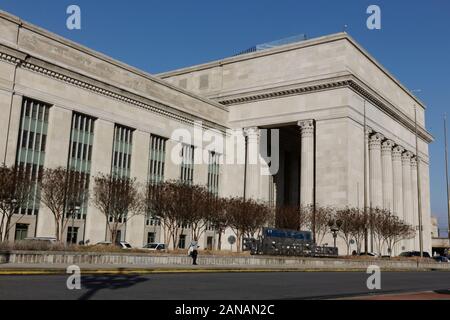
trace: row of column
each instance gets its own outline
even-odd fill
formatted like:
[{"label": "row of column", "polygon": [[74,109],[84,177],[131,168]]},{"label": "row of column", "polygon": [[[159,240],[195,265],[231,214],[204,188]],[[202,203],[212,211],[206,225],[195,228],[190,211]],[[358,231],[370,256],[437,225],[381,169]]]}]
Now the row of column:
[{"label": "row of column", "polygon": [[[304,205],[311,205],[314,201],[314,173],[315,133],[315,124],[314,120],[305,120],[297,122],[300,130],[301,144],[301,152],[300,185],[300,202]],[[244,129],[244,134],[247,138],[247,154],[246,177],[246,196],[257,199],[259,198],[259,184],[261,173],[260,166],[255,163],[259,162],[260,129],[256,127]]]},{"label": "row of column", "polygon": [[[366,133],[368,139],[369,159],[369,181],[370,207],[375,208],[382,208],[390,211],[405,222],[416,228],[418,223],[418,207],[417,160],[415,155],[393,141],[385,138],[382,134],[373,132],[369,129]],[[414,250],[414,240],[409,240],[404,242],[405,250]]]}]

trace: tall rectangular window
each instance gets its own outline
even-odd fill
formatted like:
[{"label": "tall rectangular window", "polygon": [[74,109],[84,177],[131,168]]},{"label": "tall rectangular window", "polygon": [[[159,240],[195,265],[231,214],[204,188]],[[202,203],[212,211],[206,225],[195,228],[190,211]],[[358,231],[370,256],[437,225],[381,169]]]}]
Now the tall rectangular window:
[{"label": "tall rectangular window", "polygon": [[[78,113],[74,113],[72,117],[72,125],[70,145],[69,156],[69,163],[68,165],[69,169],[73,170],[80,174],[85,188],[89,188],[91,169],[91,164],[93,148],[95,119],[91,117]],[[81,209],[76,219],[85,219],[87,214],[88,206],[88,200],[86,197],[81,205]]]},{"label": "tall rectangular window", "polygon": [[166,143],[167,139],[160,137],[152,135],[150,143],[149,170],[149,182],[157,184],[164,181],[165,167],[166,147]]},{"label": "tall rectangular window", "polygon": [[219,194],[219,189],[220,167],[220,155],[214,152],[210,152],[209,154],[208,169],[208,181],[207,185],[209,192],[210,192],[216,196],[220,195]]},{"label": "tall rectangular window", "polygon": [[40,201],[39,203],[40,193],[38,183],[42,176],[44,168],[46,143],[47,139],[48,123],[50,105],[24,97],[22,103],[22,107],[16,159],[16,163],[30,178],[34,182],[34,186],[28,202],[27,206],[20,209],[20,214],[33,215],[37,215],[39,211]]},{"label": "tall rectangular window", "polygon": [[193,183],[194,167],[194,155],[195,147],[190,145],[183,145],[182,148],[181,155],[182,159],[181,166],[181,181],[190,185],[194,184]]},{"label": "tall rectangular window", "polygon": [[114,132],[113,152],[112,167],[112,175],[118,178],[126,177],[130,177],[131,162],[132,156],[133,129],[125,127],[120,125],[116,125]]}]

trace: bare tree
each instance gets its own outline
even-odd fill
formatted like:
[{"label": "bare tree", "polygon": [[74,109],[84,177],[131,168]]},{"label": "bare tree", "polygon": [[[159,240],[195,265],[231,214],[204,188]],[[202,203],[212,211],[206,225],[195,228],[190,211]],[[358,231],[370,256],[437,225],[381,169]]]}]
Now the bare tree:
[{"label": "bare tree", "polygon": [[287,229],[300,231],[307,226],[307,221],[308,217],[309,207],[297,206],[284,206],[276,209],[276,219],[275,224],[277,228],[283,229]]},{"label": "bare tree", "polygon": [[19,213],[20,208],[27,206],[34,184],[29,177],[29,175],[21,169],[15,166],[9,167],[2,165],[0,168],[0,212],[1,216],[0,225],[0,242],[7,241],[9,237],[9,233],[12,227],[10,222],[15,214],[20,214],[21,216],[18,221],[25,215]]},{"label": "bare tree", "polygon": [[352,211],[349,207],[342,209],[336,211],[334,218],[336,221],[340,221],[341,226],[340,226],[338,235],[342,239],[343,239],[346,244],[347,250],[347,255],[350,255],[350,247],[352,239],[352,231],[353,227],[352,222]]},{"label": "bare tree", "polygon": [[399,242],[403,240],[410,239],[414,237],[416,232],[413,227],[400,220],[399,218],[391,214],[386,218],[386,219],[381,232],[383,238],[388,248],[389,253],[392,253],[395,245]]},{"label": "bare tree", "polygon": [[262,228],[272,217],[272,209],[267,205],[251,199],[235,198],[228,198],[226,204],[226,212],[230,227],[237,236],[237,243],[238,251],[241,251],[241,240],[242,236],[249,237],[249,238],[254,237],[256,233],[260,232]]},{"label": "bare tree", "polygon": [[[146,207],[148,212],[152,212],[155,216],[159,218],[163,227],[166,241],[168,246],[172,245],[173,250],[176,248],[178,239],[180,234],[185,227],[194,221],[193,214],[193,210],[195,216],[204,214],[200,209],[200,198],[196,191],[200,191],[198,187],[193,187],[178,181],[168,181],[157,184],[149,183],[147,186]],[[200,222],[195,223],[196,234],[201,227]],[[169,243],[172,239],[172,244]]]},{"label": "bare tree", "polygon": [[329,206],[325,206],[317,205],[315,207],[311,205],[303,209],[306,214],[307,227],[311,230],[315,232],[314,238],[316,239],[316,244],[321,244],[325,236],[329,231],[329,223],[333,216],[335,211],[333,207]]},{"label": "bare tree", "polygon": [[186,219],[191,228],[192,234],[192,239],[197,242],[205,232],[211,218],[209,217],[215,214],[214,209],[214,201],[216,196],[210,193],[205,187],[199,186],[191,186],[190,192],[191,194],[190,199],[192,199],[188,207],[189,207],[187,211],[188,214]]},{"label": "bare tree", "polygon": [[87,176],[75,171],[61,167],[54,169],[45,169],[40,184],[40,201],[50,210],[53,215],[55,223],[55,236],[58,241],[62,241],[65,230],[70,219],[70,211],[76,206],[80,206],[87,200],[88,186]]},{"label": "bare tree", "polygon": [[226,213],[226,200],[218,197],[214,197],[211,201],[211,205],[212,209],[211,210],[212,214],[210,214],[208,218],[209,222],[214,229],[217,234],[218,234],[217,249],[220,251],[222,247],[222,235],[225,231],[229,224],[228,217]]},{"label": "bare tree", "polygon": [[112,175],[99,174],[95,178],[95,182],[93,198],[93,204],[103,213],[106,218],[108,228],[110,232],[110,238],[112,243],[116,243],[118,232],[127,222],[135,216],[143,213],[143,197],[139,190],[139,184],[135,181],[137,180],[126,177],[119,178]]},{"label": "bare tree", "polygon": [[377,245],[378,251],[381,254],[383,254],[383,249],[385,242],[384,233],[390,221],[392,214],[389,210],[376,208],[372,210],[371,217],[370,216],[371,224],[371,229],[374,235],[374,239]]}]

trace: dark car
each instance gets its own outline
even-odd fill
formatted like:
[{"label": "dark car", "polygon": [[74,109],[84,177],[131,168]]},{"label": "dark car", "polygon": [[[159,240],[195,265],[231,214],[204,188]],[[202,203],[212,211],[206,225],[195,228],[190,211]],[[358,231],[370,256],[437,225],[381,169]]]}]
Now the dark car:
[{"label": "dark car", "polygon": [[449,261],[450,260],[446,257],[442,256],[437,256],[435,257],[432,258],[437,262],[442,263],[448,263]]},{"label": "dark car", "polygon": [[[407,251],[409,252],[404,252],[400,254],[400,257],[420,257],[420,252],[418,251]],[[431,258],[430,254],[427,252],[423,252],[423,257],[426,258]]]}]

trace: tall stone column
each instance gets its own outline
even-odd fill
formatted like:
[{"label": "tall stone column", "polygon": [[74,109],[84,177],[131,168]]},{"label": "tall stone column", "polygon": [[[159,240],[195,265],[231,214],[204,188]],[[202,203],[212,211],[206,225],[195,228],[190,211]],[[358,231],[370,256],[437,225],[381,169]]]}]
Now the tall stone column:
[{"label": "tall stone column", "polygon": [[383,204],[383,193],[382,176],[381,153],[381,144],[384,137],[382,134],[376,133],[370,137],[369,144],[370,173],[370,204],[371,208],[382,208]]},{"label": "tall stone column", "polygon": [[393,213],[393,201],[394,203],[393,195],[394,191],[393,178],[393,164],[392,151],[395,144],[392,140],[386,140],[382,145],[382,160],[383,182],[383,208]]},{"label": "tall stone column", "polygon": [[260,178],[260,169],[259,165],[260,151],[260,131],[258,127],[252,127],[244,129],[244,133],[247,138],[247,157],[246,161],[247,165],[246,188],[246,198],[252,198],[258,200],[260,196],[259,192]]},{"label": "tall stone column", "polygon": [[[412,191],[411,184],[412,186],[411,175],[411,159],[413,155],[411,152],[407,151],[402,155],[403,180],[403,220],[407,223],[411,225],[413,224],[412,217],[413,204],[412,203],[413,199],[412,198]],[[406,240],[405,243],[406,250],[412,250],[413,244],[413,240]]]},{"label": "tall stone column", "polygon": [[400,146],[395,146],[392,153],[393,165],[393,185],[394,189],[393,196],[393,211],[394,215],[403,220],[403,179],[402,158],[402,154],[405,150]]},{"label": "tall stone column", "polygon": [[366,192],[365,196],[367,201],[367,203],[363,204],[363,208],[364,210],[364,206],[368,208],[370,208],[370,167],[369,146],[369,141],[371,134],[372,136],[373,130],[369,127],[366,128],[365,137],[365,150],[367,158],[366,175],[367,180],[366,181]]},{"label": "tall stone column", "polygon": [[300,198],[300,202],[304,205],[309,205],[313,204],[314,200],[314,120],[306,120],[298,122],[298,126],[300,127],[301,135],[301,169]]},{"label": "tall stone column", "polygon": [[418,223],[419,218],[418,217],[418,192],[417,169],[417,158],[413,157],[411,161],[411,175],[412,201],[412,205],[413,207],[412,214],[413,212],[412,221],[413,226],[416,230],[416,234],[414,240],[414,246],[413,250],[418,251],[420,250],[419,237],[419,232],[418,228],[419,222]]}]

